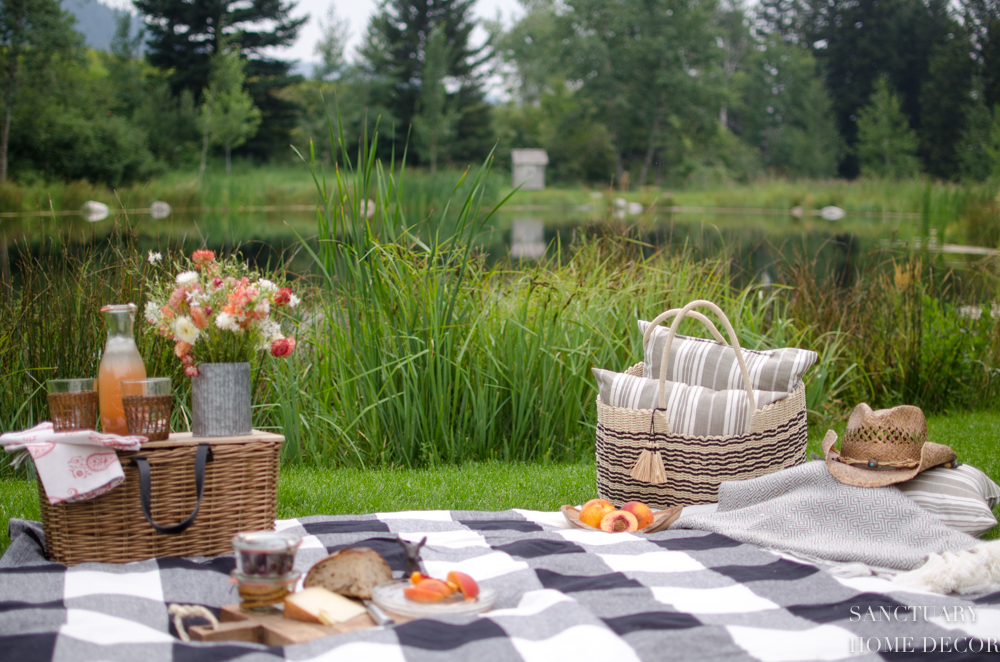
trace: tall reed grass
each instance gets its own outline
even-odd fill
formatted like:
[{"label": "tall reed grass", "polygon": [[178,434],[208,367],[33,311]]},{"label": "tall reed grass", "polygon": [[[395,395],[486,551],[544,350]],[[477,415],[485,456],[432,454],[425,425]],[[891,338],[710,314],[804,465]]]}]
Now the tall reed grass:
[{"label": "tall reed grass", "polygon": [[[644,257],[643,246],[625,237],[586,240],[553,260],[525,268],[508,263],[492,267],[473,248],[476,235],[497,209],[483,207],[490,162],[469,175],[468,193],[453,197],[453,232],[427,232],[422,222],[410,223],[399,203],[405,173],[392,162],[386,169],[374,159],[374,146],[362,141],[354,163],[337,164],[329,176],[314,166],[314,176],[322,204],[318,216],[319,250],[314,255],[323,276],[322,309],[302,322],[298,333],[306,346],[275,379],[285,430],[291,441],[285,448],[286,460],[357,465],[382,464],[409,466],[486,459],[560,461],[579,459],[592,453],[594,433],[594,388],[590,373],[592,365],[623,369],[641,358],[636,320],[693,298],[715,299],[732,315],[745,347],[814,344],[825,357],[809,399],[815,408],[834,395],[845,380],[837,371],[836,333],[824,333],[788,316],[779,288],[733,290],[727,261],[695,261],[687,253]],[[376,215],[369,222],[356,191],[377,190]]]}]

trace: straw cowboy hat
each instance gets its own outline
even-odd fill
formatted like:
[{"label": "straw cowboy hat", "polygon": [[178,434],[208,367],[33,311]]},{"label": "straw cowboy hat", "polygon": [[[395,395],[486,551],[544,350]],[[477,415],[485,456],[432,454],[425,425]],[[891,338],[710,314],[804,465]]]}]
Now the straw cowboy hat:
[{"label": "straw cowboy hat", "polygon": [[822,449],[830,475],[845,484],[863,487],[881,487],[909,480],[924,470],[957,460],[955,452],[947,446],[928,441],[925,418],[920,408],[908,405],[874,411],[866,403],[861,403],[852,411],[839,452],[832,448],[838,437],[835,431],[828,431],[822,442]]}]

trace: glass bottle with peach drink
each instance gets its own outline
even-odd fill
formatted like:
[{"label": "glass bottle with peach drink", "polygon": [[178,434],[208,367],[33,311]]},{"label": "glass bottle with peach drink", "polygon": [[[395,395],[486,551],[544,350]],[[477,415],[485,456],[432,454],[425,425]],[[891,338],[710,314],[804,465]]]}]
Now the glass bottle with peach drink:
[{"label": "glass bottle with peach drink", "polygon": [[108,338],[101,360],[98,375],[98,387],[101,424],[103,432],[124,435],[128,434],[127,425],[122,402],[121,381],[146,379],[146,373],[143,361],[138,351],[134,338],[134,319],[137,308],[134,303],[108,305],[102,308],[107,326]]}]

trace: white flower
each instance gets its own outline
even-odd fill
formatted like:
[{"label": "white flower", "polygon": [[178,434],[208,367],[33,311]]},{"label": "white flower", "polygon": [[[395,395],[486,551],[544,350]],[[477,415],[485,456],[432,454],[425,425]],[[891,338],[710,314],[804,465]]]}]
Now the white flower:
[{"label": "white flower", "polygon": [[186,294],[186,300],[189,306],[193,306],[202,304],[208,301],[209,296],[197,290],[192,290]]},{"label": "white flower", "polygon": [[294,308],[298,306],[301,300],[295,294],[290,295],[289,304],[288,304],[290,308]]},{"label": "white flower", "polygon": [[154,252],[150,250],[148,254],[147,260],[151,265],[161,261],[162,259],[162,254],[159,252]]},{"label": "white flower", "polygon": [[280,325],[275,321],[271,319],[265,319],[257,323],[262,336],[268,344],[271,342],[282,337],[280,331]]},{"label": "white flower", "polygon": [[174,331],[176,338],[189,344],[194,344],[200,335],[200,331],[187,316],[180,316],[176,321],[174,325]]},{"label": "white flower", "polygon": [[260,300],[257,304],[254,309],[260,316],[265,317],[269,314],[270,310],[270,303],[268,299],[265,298]]},{"label": "white flower", "polygon": [[266,279],[260,278],[257,282],[259,289],[262,293],[268,293],[276,292],[278,289],[277,285],[270,281]]},{"label": "white flower", "polygon": [[197,271],[186,271],[177,275],[176,280],[176,284],[179,286],[183,286],[188,284],[197,283],[199,276]]},{"label": "white flower", "polygon": [[157,324],[162,318],[162,313],[158,304],[152,301],[148,301],[145,307],[145,317],[150,324]]},{"label": "white flower", "polygon": [[220,312],[216,317],[215,324],[219,329],[234,331],[238,329],[236,319],[228,313],[224,312]]}]

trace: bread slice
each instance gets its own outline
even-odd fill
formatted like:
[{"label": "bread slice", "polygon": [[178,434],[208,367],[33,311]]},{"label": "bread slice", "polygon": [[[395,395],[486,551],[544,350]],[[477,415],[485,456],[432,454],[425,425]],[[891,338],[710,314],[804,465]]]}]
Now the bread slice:
[{"label": "bread slice", "polygon": [[338,551],[316,563],[309,571],[304,581],[304,587],[320,586],[345,596],[366,599],[370,599],[372,590],[375,586],[393,580],[390,566],[375,550],[363,547],[350,547]]},{"label": "bread slice", "polygon": [[354,617],[367,612],[366,608],[358,603],[321,587],[311,587],[299,592],[288,595],[284,602],[284,617],[295,620],[324,625],[330,625],[346,621]]}]

